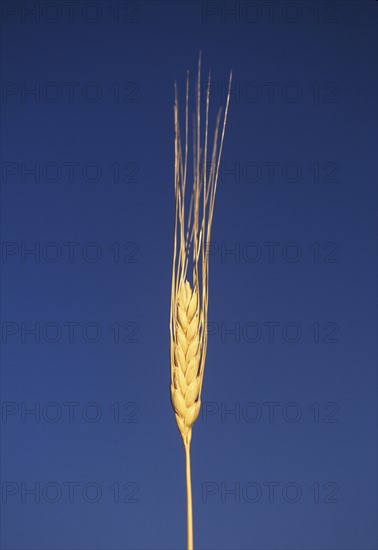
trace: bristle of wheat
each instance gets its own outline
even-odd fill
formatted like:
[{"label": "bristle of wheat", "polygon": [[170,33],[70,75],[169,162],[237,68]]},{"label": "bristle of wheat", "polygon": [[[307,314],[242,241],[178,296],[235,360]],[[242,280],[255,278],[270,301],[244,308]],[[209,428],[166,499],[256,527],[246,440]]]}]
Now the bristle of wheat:
[{"label": "bristle of wheat", "polygon": [[198,287],[192,289],[189,282],[185,281],[181,285],[177,297],[176,309],[177,313],[174,335],[174,357],[173,374],[171,384],[171,395],[173,407],[175,411],[176,419],[179,430],[185,443],[190,435],[192,426],[199,415],[200,407],[200,400],[199,396],[201,383],[200,376],[200,367],[202,348],[199,310]]}]

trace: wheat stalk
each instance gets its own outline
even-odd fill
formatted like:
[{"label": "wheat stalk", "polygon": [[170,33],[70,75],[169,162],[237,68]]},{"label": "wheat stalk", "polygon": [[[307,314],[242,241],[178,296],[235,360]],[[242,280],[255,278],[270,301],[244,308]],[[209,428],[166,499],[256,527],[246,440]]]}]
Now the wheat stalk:
[{"label": "wheat stalk", "polygon": [[[189,148],[188,144],[189,120],[189,73],[187,73],[185,110],[185,140],[184,151],[181,143],[177,86],[175,85],[174,121],[175,131],[175,172],[174,176],[175,198],[175,222],[170,316],[170,337],[171,401],[175,414],[177,425],[184,443],[186,462],[187,513],[187,550],[193,550],[193,532],[190,446],[192,434],[192,427],[200,412],[202,387],[207,345],[208,291],[209,258],[207,252],[207,247],[210,240],[216,191],[230,97],[231,73],[222,126],[220,109],[216,120],[211,155],[208,151],[209,131],[210,74],[208,80],[206,93],[205,124],[201,123],[201,54],[199,58],[196,97],[196,108],[193,125],[193,181],[189,209],[186,205]],[[191,277],[187,274],[190,266]]]}]

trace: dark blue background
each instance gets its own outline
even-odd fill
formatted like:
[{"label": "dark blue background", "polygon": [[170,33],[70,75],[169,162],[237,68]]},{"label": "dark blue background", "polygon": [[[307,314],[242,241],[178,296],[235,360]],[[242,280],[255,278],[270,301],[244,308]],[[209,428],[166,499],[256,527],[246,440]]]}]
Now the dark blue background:
[{"label": "dark blue background", "polygon": [[[173,83],[176,78],[183,97],[186,69],[195,74],[199,48],[203,54],[204,78],[211,67],[214,82],[211,119],[224,98],[222,92],[231,67],[235,73],[214,221],[210,265],[210,335],[203,393],[202,416],[195,425],[192,445],[195,541],[197,549],[368,550],[377,549],[376,462],[376,186],[376,2],[283,2],[271,9],[263,2],[80,2],[70,8],[63,2],[2,2],[2,7],[2,354],[2,546],[3,550],[144,549],[177,549],[185,546],[184,452],[169,401],[169,312],[173,219]],[[24,330],[40,325],[40,341]],[[40,496],[24,493],[39,482]],[[40,248],[40,256],[24,253],[32,246]],[[39,164],[41,176],[24,172]],[[67,482],[78,483],[70,500]],[[67,402],[75,402],[74,415],[69,418]],[[114,483],[120,486],[120,502],[115,498]],[[67,242],[77,243],[70,257]],[[67,322],[77,323],[70,337]],[[269,494],[269,482],[275,482],[275,494]],[[24,93],[35,86],[35,95]]]}]

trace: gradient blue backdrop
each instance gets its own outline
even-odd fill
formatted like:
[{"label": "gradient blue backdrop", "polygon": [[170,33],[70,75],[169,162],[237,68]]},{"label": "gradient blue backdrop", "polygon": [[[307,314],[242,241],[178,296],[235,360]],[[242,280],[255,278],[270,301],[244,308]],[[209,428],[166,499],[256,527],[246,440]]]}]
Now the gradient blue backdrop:
[{"label": "gradient blue backdrop", "polygon": [[[213,70],[212,119],[224,98],[224,86],[232,67],[235,76],[213,227],[210,276],[210,332],[201,417],[195,426],[192,447],[195,536],[197,549],[326,550],[373,550],[377,548],[376,466],[377,462],[376,305],[376,2],[126,2],[3,2],[1,6],[2,136],[2,514],[1,549],[6,550],[66,550],[177,549],[185,547],[184,453],[169,401],[169,309],[173,220],[173,80],[183,93],[187,68],[194,76],[199,48],[203,53],[204,75]],[[39,337],[28,332],[39,323]]]}]

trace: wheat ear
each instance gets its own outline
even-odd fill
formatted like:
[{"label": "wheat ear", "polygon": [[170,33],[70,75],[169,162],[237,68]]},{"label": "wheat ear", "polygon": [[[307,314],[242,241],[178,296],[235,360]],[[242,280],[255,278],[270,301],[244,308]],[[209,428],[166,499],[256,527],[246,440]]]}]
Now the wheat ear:
[{"label": "wheat ear", "polygon": [[[205,123],[201,125],[201,55],[199,59],[196,99],[196,108],[193,127],[193,181],[189,209],[186,208],[186,183],[188,176],[188,147],[189,75],[187,73],[185,112],[185,144],[183,152],[180,131],[177,86],[175,86],[174,120],[175,124],[175,221],[170,318],[170,337],[171,401],[175,414],[177,425],[184,443],[186,462],[187,515],[187,550],[193,550],[193,529],[190,448],[192,433],[192,427],[200,412],[201,396],[207,345],[208,284],[209,262],[207,247],[210,240],[216,191],[230,96],[231,73],[222,127],[220,110],[216,121],[211,154],[208,154],[210,89],[210,75],[207,83],[205,117]],[[191,283],[188,274],[189,266],[191,270]]]}]

